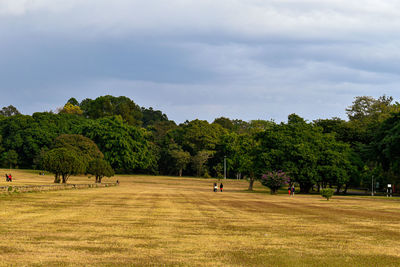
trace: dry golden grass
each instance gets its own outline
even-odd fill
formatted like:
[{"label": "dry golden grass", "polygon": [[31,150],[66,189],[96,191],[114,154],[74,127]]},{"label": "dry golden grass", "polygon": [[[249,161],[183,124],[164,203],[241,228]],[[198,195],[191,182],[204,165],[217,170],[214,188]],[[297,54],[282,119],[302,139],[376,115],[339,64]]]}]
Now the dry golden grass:
[{"label": "dry golden grass", "polygon": [[[297,195],[293,198],[283,195],[271,196],[258,184],[255,193],[246,192],[247,185],[246,181],[224,181],[225,192],[212,193],[213,180],[186,178],[143,176],[119,176],[104,181],[114,181],[118,178],[121,183],[119,187],[100,188],[17,194],[0,194],[0,265],[28,266],[113,266],[120,265],[141,266],[145,265],[194,266],[400,266],[400,202],[396,200],[343,197],[335,197],[329,202],[319,196]],[[15,183],[52,183],[52,176],[39,176],[34,173],[14,171]],[[83,183],[94,182],[84,177],[71,177],[70,183]]]}]

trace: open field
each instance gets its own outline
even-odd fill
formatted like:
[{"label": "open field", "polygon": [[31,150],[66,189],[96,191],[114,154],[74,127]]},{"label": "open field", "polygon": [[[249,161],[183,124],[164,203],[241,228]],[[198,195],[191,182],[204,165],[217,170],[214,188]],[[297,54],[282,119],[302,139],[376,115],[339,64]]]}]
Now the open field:
[{"label": "open field", "polygon": [[[215,180],[145,176],[118,176],[104,181],[109,183],[118,179],[122,182],[119,187],[100,188],[19,194],[0,195],[0,265],[13,265],[18,266],[81,265],[127,265],[238,266],[400,266],[400,201],[360,197],[335,197],[329,202],[319,196],[296,195],[293,199],[285,195],[272,196],[257,184],[256,193],[245,192],[248,184],[244,181],[224,181],[225,192],[212,193],[212,184]],[[52,183],[51,175],[40,176],[35,173],[13,171],[16,184],[40,183]],[[85,177],[72,177],[69,183],[83,183],[94,182]],[[0,185],[7,184],[2,178]]]}]

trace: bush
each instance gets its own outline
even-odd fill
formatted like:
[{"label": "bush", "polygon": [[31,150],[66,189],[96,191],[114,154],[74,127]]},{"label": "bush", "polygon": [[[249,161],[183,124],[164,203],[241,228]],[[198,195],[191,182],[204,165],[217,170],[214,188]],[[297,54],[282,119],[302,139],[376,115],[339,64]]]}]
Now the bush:
[{"label": "bush", "polygon": [[280,170],[278,171],[268,172],[265,174],[263,174],[261,181],[262,185],[266,186],[266,187],[270,188],[271,195],[272,194],[276,194],[279,188],[280,188],[285,184],[289,183],[290,181],[290,177],[284,172]]},{"label": "bush", "polygon": [[334,192],[334,190],[329,188],[324,188],[326,189],[322,189],[320,192],[322,197],[324,197],[328,200],[333,196]]}]

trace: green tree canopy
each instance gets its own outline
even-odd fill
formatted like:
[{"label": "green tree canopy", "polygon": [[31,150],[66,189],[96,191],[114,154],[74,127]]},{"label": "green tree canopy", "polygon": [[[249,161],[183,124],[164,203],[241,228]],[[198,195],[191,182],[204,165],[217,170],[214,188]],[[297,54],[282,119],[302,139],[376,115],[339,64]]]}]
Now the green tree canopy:
[{"label": "green tree canopy", "polygon": [[157,158],[154,152],[153,145],[148,141],[149,137],[149,133],[144,129],[129,125],[123,122],[122,118],[118,116],[103,118],[93,121],[89,121],[81,129],[83,135],[89,138],[95,142],[104,155],[105,160],[109,162],[114,170],[119,173],[128,173],[141,172],[154,173],[157,169]]},{"label": "green tree canopy", "polygon": [[141,109],[142,115],[142,120],[143,124],[142,125],[143,127],[147,127],[153,125],[158,122],[165,122],[169,121],[167,115],[163,113],[159,110],[155,110],[151,107],[147,109],[147,108],[142,107]]},{"label": "green tree canopy", "polygon": [[103,177],[110,177],[114,176],[114,171],[109,163],[103,159],[99,158],[96,158],[89,162],[88,168],[87,168],[86,172],[95,176],[95,182],[97,183],[101,183]]},{"label": "green tree canopy", "polygon": [[111,116],[118,115],[122,117],[123,121],[131,125],[140,126],[142,123],[142,113],[140,107],[127,97],[122,96],[116,97],[109,95],[104,96],[100,96],[94,100],[90,99],[85,99],[80,103],[80,107],[83,111],[83,115],[88,118],[95,119]]},{"label": "green tree canopy", "polygon": [[89,162],[95,159],[103,159],[104,156],[95,143],[90,139],[82,135],[74,134],[62,134],[55,139],[51,147],[54,148],[65,148],[69,150],[73,150],[81,159],[87,168]]},{"label": "green tree canopy", "polygon": [[0,111],[0,115],[7,117],[16,116],[14,115],[18,115],[22,114],[18,111],[18,109],[12,105],[10,105],[6,107],[1,108],[3,109],[1,110]]},{"label": "green tree canopy", "polygon": [[291,178],[300,185],[301,192],[309,192],[312,186],[322,181],[329,181],[330,184],[343,185],[349,180],[348,171],[350,167],[350,163],[349,158],[350,154],[350,150],[349,146],[337,141],[332,134],[323,134],[321,127],[315,127],[307,122],[299,116],[293,114],[289,116],[288,124],[282,123],[258,134],[258,138],[261,142],[259,156],[257,157],[258,165],[261,169],[264,165],[265,171],[282,170],[288,173]]},{"label": "green tree canopy", "polygon": [[67,183],[68,178],[72,175],[81,174],[85,172],[85,165],[82,160],[80,156],[73,150],[65,148],[54,148],[45,153],[42,159],[42,165],[45,170],[54,173],[55,177],[54,183],[59,183],[61,178],[62,183]]},{"label": "green tree canopy", "polygon": [[187,152],[182,150],[175,149],[169,151],[170,155],[173,160],[175,168],[179,171],[178,172],[179,176],[182,176],[182,173],[183,171],[190,162],[191,158],[190,153]]},{"label": "green tree canopy", "polygon": [[2,160],[3,164],[11,169],[14,166],[18,163],[18,155],[16,151],[14,150],[10,150],[5,152],[2,154]]}]

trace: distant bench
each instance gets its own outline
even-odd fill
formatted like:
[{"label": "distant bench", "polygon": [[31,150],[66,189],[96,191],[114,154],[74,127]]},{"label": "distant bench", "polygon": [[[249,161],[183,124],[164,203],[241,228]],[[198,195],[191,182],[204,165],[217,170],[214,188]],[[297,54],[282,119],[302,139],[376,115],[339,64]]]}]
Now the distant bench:
[{"label": "distant bench", "polygon": [[15,185],[0,186],[0,193],[15,192],[30,192],[51,191],[71,189],[99,188],[104,187],[118,186],[118,183],[101,183],[99,184],[65,184],[43,185]]}]

